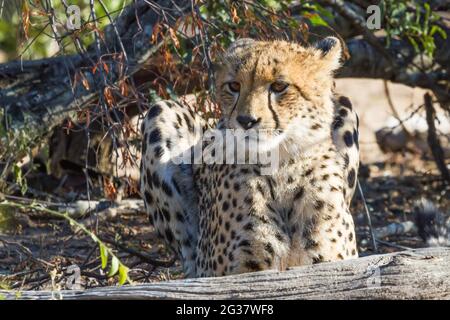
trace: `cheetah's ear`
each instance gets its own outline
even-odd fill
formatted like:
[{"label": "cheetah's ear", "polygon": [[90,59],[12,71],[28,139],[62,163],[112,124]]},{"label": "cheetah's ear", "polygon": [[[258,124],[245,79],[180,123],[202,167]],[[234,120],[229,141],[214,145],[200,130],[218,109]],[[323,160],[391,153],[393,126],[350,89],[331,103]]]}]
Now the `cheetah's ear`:
[{"label": "cheetah's ear", "polygon": [[342,46],[338,38],[329,36],[317,42],[314,46],[316,49],[320,50],[321,55],[322,59],[326,62],[326,65],[331,72],[337,69],[341,66],[340,60],[342,52]]}]

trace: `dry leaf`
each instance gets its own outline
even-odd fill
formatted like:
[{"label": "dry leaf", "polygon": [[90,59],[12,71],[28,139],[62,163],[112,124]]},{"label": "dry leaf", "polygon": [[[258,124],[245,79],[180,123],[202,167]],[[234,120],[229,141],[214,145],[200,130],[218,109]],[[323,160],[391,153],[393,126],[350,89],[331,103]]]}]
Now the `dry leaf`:
[{"label": "dry leaf", "polygon": [[120,93],[123,96],[128,96],[128,86],[125,80],[123,80],[119,83]]},{"label": "dry leaf", "polygon": [[88,81],[86,77],[83,73],[80,73],[80,75],[82,79],[82,83],[84,88],[89,91],[90,90],[90,86]]},{"label": "dry leaf", "polygon": [[102,62],[103,68],[105,71],[107,75],[109,73],[109,69],[108,65],[104,62]]},{"label": "dry leaf", "polygon": [[231,9],[231,16],[233,23],[237,24],[238,23],[240,22],[240,19],[237,13],[237,11],[236,7],[232,6]]},{"label": "dry leaf", "polygon": [[169,33],[172,40],[176,48],[179,48],[180,47],[180,43],[177,37],[175,30],[173,28],[169,28]]},{"label": "dry leaf", "polygon": [[155,44],[157,41],[159,35],[161,31],[161,25],[160,23],[156,23],[153,27],[151,39],[151,43]]},{"label": "dry leaf", "polygon": [[106,101],[108,105],[108,106],[113,107],[115,103],[113,95],[111,89],[109,87],[105,87],[104,90],[104,96]]},{"label": "dry leaf", "polygon": [[28,39],[29,37],[30,20],[30,10],[28,6],[27,2],[24,2],[22,10],[22,24],[25,38]]},{"label": "dry leaf", "polygon": [[110,200],[115,200],[117,195],[117,190],[115,186],[111,179],[109,178],[104,177],[103,180],[103,182],[105,197]]},{"label": "dry leaf", "polygon": [[168,51],[170,50],[164,50],[163,54],[164,58],[164,60],[166,64],[167,65],[171,64],[172,60],[172,56],[170,52]]}]

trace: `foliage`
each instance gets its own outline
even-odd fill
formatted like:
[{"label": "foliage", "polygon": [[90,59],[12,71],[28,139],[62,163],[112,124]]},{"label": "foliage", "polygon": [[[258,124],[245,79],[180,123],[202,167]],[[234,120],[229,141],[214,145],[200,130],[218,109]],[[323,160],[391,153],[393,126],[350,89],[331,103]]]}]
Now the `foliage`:
[{"label": "foliage", "polygon": [[427,2],[415,0],[383,0],[380,4],[385,17],[385,27],[388,41],[387,46],[394,37],[406,38],[414,47],[417,52],[423,52],[429,56],[432,56],[436,48],[434,37],[436,33],[445,39],[447,34],[444,31],[437,23],[439,16],[431,11],[430,5]]},{"label": "foliage", "polygon": [[296,41],[302,43],[309,43],[310,28],[320,26],[328,26],[328,22],[333,18],[330,12],[315,2],[286,0],[282,1],[265,0],[261,1],[246,0],[241,1],[220,0],[222,1],[193,1],[199,5],[189,13],[178,19],[176,23],[172,25],[162,19],[154,28],[151,42],[156,44],[160,41],[164,43],[158,53],[162,56],[164,63],[161,71],[166,81],[155,81],[156,88],[152,90],[152,97],[158,96],[164,99],[173,98],[181,91],[176,89],[187,79],[191,79],[198,84],[191,92],[203,98],[207,94],[213,93],[213,76],[211,62],[222,53],[225,48],[238,38],[249,37],[261,40],[280,39]]},{"label": "foliage", "polygon": [[[0,121],[0,162],[3,166],[0,172],[0,190],[5,190],[6,188],[5,182],[7,174],[12,171],[16,182],[20,188],[22,194],[25,194],[27,189],[26,178],[27,173],[23,173],[19,165],[13,161],[13,156],[18,155],[25,156],[31,153],[29,146],[31,141],[30,134],[33,130],[27,127],[19,132],[14,132],[5,126],[6,121]],[[0,109],[0,119],[4,119],[3,109]]]},{"label": "foliage", "polygon": [[[109,1],[93,1],[94,7],[90,8],[90,0],[53,1],[51,11],[46,1],[24,0],[8,2],[17,4],[12,13],[0,20],[0,49],[6,53],[9,60],[21,57],[28,59],[35,59],[52,56],[56,54],[68,54],[76,52],[75,40],[79,41],[83,46],[87,46],[93,42],[96,36],[102,37],[102,30],[110,22],[109,17],[115,18],[131,0]],[[328,26],[328,22],[333,20],[333,15],[325,8],[313,1],[273,0],[252,1],[221,0],[219,1],[195,1],[198,7],[198,12],[194,12],[183,21],[183,32],[178,28],[169,28],[165,34],[179,50],[175,50],[185,62],[195,57],[195,51],[186,44],[186,31],[192,27],[205,30],[211,44],[222,47],[226,46],[238,37],[246,36],[258,38],[280,37],[298,40],[307,40],[309,26]],[[427,2],[416,0],[381,0],[380,5],[385,18],[384,25],[388,38],[388,46],[392,39],[398,37],[408,39],[417,51],[422,51],[431,56],[435,50],[434,35],[438,34],[445,38],[444,32],[437,22],[439,18],[431,9]],[[66,29],[67,15],[64,7],[77,4],[81,10],[82,28],[74,32]],[[60,45],[54,40],[56,31],[62,40]],[[52,17],[54,20],[55,30],[52,29]],[[295,7],[295,16],[291,11]]]},{"label": "foliage", "polygon": [[[11,6],[9,14],[3,13],[4,17],[0,17],[0,47],[10,60],[19,58],[34,59],[49,57],[59,53],[68,54],[76,52],[75,40],[79,39],[82,44],[86,46],[92,43],[95,37],[95,31],[100,31],[110,23],[108,15],[114,18],[122,11],[124,7],[132,2],[131,0],[101,1],[96,0],[91,13],[90,0],[52,1],[52,8],[48,7],[48,1],[30,0],[6,0],[5,4]],[[66,29],[67,18],[65,4],[69,6],[75,4],[81,8],[81,29],[73,32]],[[56,41],[52,24],[56,31],[63,39],[60,47]]]}]

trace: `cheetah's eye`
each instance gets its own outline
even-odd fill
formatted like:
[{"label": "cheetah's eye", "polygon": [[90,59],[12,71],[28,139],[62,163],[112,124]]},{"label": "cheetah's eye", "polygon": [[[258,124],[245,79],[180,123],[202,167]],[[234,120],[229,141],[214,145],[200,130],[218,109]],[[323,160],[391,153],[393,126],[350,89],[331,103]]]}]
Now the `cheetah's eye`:
[{"label": "cheetah's eye", "polygon": [[276,81],[270,85],[270,90],[275,93],[280,93],[284,91],[288,88],[289,84],[285,82],[281,81]]},{"label": "cheetah's eye", "polygon": [[240,83],[238,82],[229,82],[228,85],[229,90],[234,93],[236,93],[240,92]]}]

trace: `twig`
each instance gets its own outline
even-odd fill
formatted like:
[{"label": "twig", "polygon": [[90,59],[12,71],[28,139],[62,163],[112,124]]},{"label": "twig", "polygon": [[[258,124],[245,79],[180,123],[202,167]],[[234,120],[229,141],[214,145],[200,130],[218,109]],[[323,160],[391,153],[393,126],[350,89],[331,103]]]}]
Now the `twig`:
[{"label": "twig", "polygon": [[375,236],[374,231],[372,224],[370,213],[364,196],[363,191],[360,184],[359,179],[357,179],[357,184],[359,192],[363,201],[364,206],[367,219],[371,235],[372,244],[374,252],[377,253],[378,251],[377,245],[376,242],[377,240]]},{"label": "twig", "polygon": [[390,242],[377,239],[376,242],[377,242],[386,246],[388,246],[404,250],[412,250],[410,249],[412,248],[401,245]]},{"label": "twig", "polygon": [[105,280],[109,278],[105,275],[103,275],[88,271],[81,271],[81,275],[93,278],[96,278],[98,280]]},{"label": "twig", "polygon": [[[71,225],[76,227],[82,231],[89,236],[94,242],[98,244],[101,252],[102,262],[102,268],[106,268],[106,264],[108,257],[111,257],[111,268],[110,272],[107,276],[113,276],[119,271],[119,277],[121,285],[126,281],[132,282],[131,281],[128,276],[128,269],[120,260],[108,246],[95,234],[87,229],[86,226],[80,223],[74,219],[70,217],[67,213],[63,213],[46,208],[39,204],[33,203],[27,205],[6,200],[5,201],[0,202],[0,206],[10,207],[20,209],[36,210],[38,211],[45,212],[54,216],[67,220]],[[43,263],[53,266],[53,265],[46,262]]]},{"label": "twig", "polygon": [[95,252],[96,248],[97,247],[92,247],[88,254],[81,265],[81,267],[84,267],[88,265],[89,260],[94,252]]},{"label": "twig", "polygon": [[38,268],[36,269],[30,270],[18,272],[13,274],[4,275],[0,276],[0,278],[7,280],[17,278],[15,277],[20,277],[33,274],[37,272],[41,272],[44,270],[40,268]]},{"label": "twig", "polygon": [[379,41],[379,39],[370,31],[366,28],[364,18],[359,15],[349,5],[342,0],[320,0],[319,2],[332,7],[338,13],[349,20],[352,25],[363,35],[364,39],[389,61],[392,67],[392,58],[391,56]]},{"label": "twig", "polygon": [[30,290],[34,290],[37,289],[47,282],[51,280],[51,278],[49,274],[44,274],[46,275],[43,275],[37,279],[31,279],[33,280],[28,282],[28,283],[33,282],[38,282],[38,283],[30,288]]},{"label": "twig", "polygon": [[20,250],[23,253],[30,259],[42,265],[49,267],[54,267],[54,264],[52,264],[46,261],[39,258],[34,257],[34,256],[30,249],[18,242],[9,241],[5,239],[6,238],[0,236],[0,242],[4,243],[6,245],[10,246],[14,246]]},{"label": "twig", "polygon": [[397,111],[394,105],[392,98],[390,94],[390,90],[389,89],[387,80],[383,80],[385,94],[388,102],[388,104],[394,116],[399,122],[399,123],[403,130],[406,134],[408,138],[411,138],[412,136],[410,132],[407,129],[405,125]]},{"label": "twig", "polygon": [[443,177],[449,184],[450,182],[450,174],[446,165],[445,160],[444,153],[438,137],[437,138],[435,123],[436,112],[433,106],[432,99],[431,95],[427,92],[424,96],[425,105],[426,113],[426,119],[428,126],[428,135],[427,140],[437,166]]},{"label": "twig", "polygon": [[158,267],[171,267],[174,263],[176,261],[176,257],[172,257],[170,261],[157,260],[150,257],[132,248],[128,247],[121,243],[120,242],[107,239],[104,238],[103,241],[107,243],[111,244],[124,251],[130,254],[139,258],[143,261],[151,264]]},{"label": "twig", "polygon": [[407,221],[403,222],[395,222],[383,227],[377,228],[373,231],[377,239],[384,238],[392,236],[396,236],[405,234],[406,233],[415,233],[417,232],[417,228],[414,222],[410,221]]},{"label": "twig", "polygon": [[[7,195],[0,192],[0,200],[5,199],[26,204],[41,204],[39,205],[50,207],[51,209],[69,216],[73,218],[86,217],[93,213],[108,213],[103,216],[110,217],[114,217],[118,215],[136,214],[145,212],[144,208],[144,204],[142,200],[134,199],[125,199],[118,202],[114,202],[107,200],[94,201],[80,200],[69,203],[38,200],[17,196]],[[63,218],[60,216],[56,216],[50,213],[48,217],[57,218]],[[47,214],[49,212],[42,212]]]}]

